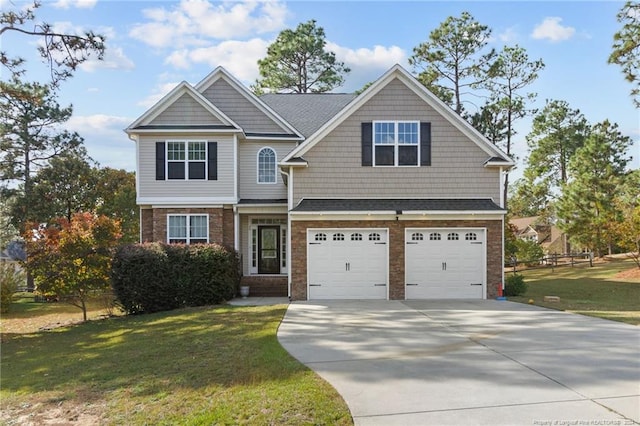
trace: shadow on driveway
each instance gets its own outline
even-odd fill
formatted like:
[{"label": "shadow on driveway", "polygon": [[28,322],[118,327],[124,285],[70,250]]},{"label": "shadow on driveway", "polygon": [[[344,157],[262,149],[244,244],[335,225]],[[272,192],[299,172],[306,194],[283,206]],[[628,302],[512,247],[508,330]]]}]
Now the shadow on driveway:
[{"label": "shadow on driveway", "polygon": [[291,354],[333,385],[349,405],[356,425],[420,424],[489,424],[493,425],[594,424],[625,425],[640,422],[640,327],[504,301],[337,301],[292,302],[278,332],[279,341]]}]

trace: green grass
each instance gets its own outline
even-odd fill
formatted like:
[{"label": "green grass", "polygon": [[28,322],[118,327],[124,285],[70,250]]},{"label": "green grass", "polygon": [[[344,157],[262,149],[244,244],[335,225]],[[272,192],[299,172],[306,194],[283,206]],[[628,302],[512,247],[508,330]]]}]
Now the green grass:
[{"label": "green grass", "polygon": [[348,409],[335,390],[310,370],[295,360],[281,347],[276,338],[277,328],[286,310],[286,306],[238,307],[225,306],[191,309],[90,322],[49,332],[26,334],[3,341],[0,383],[3,419],[15,418],[38,411],[41,416],[61,405],[69,412],[90,414],[94,422],[117,425],[174,424],[194,425],[227,424],[353,424]]},{"label": "green grass", "polygon": [[[526,303],[532,298],[535,305],[614,320],[636,325],[640,325],[640,279],[616,278],[616,274],[633,268],[635,264],[629,260],[617,260],[601,263],[596,263],[592,268],[586,264],[550,269],[537,269],[527,270],[522,272],[528,287],[527,293],[520,297],[509,297],[509,300]],[[544,302],[544,296],[560,296],[560,302]]]}]

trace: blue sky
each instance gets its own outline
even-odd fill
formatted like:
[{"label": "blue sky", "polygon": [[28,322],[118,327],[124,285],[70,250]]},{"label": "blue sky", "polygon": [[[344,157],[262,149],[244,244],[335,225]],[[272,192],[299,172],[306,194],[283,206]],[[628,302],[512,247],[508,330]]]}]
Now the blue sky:
[{"label": "blue sky", "polygon": [[[636,141],[630,152],[634,159],[632,168],[640,167],[640,111],[634,109],[629,94],[631,85],[624,80],[619,67],[607,64],[613,35],[620,27],[615,17],[623,3],[615,1],[511,2],[413,1],[407,2],[365,1],[217,2],[202,0],[165,1],[45,0],[37,15],[37,21],[45,21],[63,30],[92,29],[107,36],[107,54],[104,62],[90,61],[82,65],[73,78],[61,85],[60,104],[74,104],[74,116],[65,126],[83,135],[90,155],[103,166],[135,170],[135,147],[122,130],[182,80],[195,84],[220,64],[248,86],[258,77],[257,60],[265,56],[267,47],[281,31],[312,19],[325,29],[329,48],[352,70],[340,92],[355,91],[382,74],[397,62],[413,72],[407,61],[414,47],[428,38],[428,34],[449,16],[458,16],[465,10],[493,30],[490,46],[499,50],[502,46],[518,44],[526,49],[531,60],[542,59],[547,66],[530,90],[539,94],[535,106],[542,107],[546,99],[566,100],[572,108],[581,110],[592,124],[608,119],[618,124],[622,132]],[[27,58],[30,79],[43,81],[47,78],[46,69],[37,56],[35,41],[25,36],[5,33],[1,39],[2,49]],[[514,151],[522,161],[527,155],[525,136],[529,132],[530,118],[518,123]],[[25,4],[19,0],[0,0],[0,7]],[[469,102],[466,107],[473,112],[475,106]],[[516,178],[522,173],[520,168],[513,173]]]}]

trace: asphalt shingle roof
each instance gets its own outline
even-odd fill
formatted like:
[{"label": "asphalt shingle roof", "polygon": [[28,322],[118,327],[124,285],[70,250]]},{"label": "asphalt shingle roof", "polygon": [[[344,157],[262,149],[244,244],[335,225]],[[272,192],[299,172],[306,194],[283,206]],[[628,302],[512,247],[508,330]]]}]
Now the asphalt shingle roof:
[{"label": "asphalt shingle roof", "polygon": [[302,212],[343,211],[447,211],[488,211],[503,212],[504,210],[490,199],[304,199],[291,211]]},{"label": "asphalt shingle roof", "polygon": [[282,94],[275,94],[272,93],[263,95],[259,98],[306,137],[308,137],[314,133],[324,124],[332,118],[350,102],[357,96],[353,94],[323,93],[310,93],[300,94],[296,93]]}]

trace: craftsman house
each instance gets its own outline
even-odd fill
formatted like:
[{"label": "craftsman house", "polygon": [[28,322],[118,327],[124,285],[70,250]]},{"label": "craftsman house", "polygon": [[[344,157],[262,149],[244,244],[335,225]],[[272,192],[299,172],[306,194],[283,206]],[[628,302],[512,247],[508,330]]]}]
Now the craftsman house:
[{"label": "craftsman house", "polygon": [[288,295],[294,300],[319,299],[398,299],[495,298],[502,287],[504,200],[500,199],[503,175],[515,163],[419,83],[412,75],[397,64],[360,94],[268,94],[257,97],[223,68],[218,68],[195,86],[182,82],[125,130],[137,146],[137,201],[140,207],[141,240],[174,243],[219,243],[239,251],[242,259],[243,285],[250,285],[251,295]]}]

